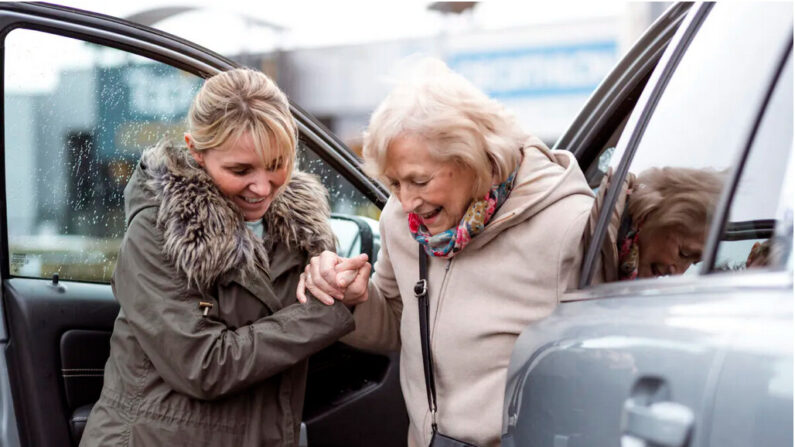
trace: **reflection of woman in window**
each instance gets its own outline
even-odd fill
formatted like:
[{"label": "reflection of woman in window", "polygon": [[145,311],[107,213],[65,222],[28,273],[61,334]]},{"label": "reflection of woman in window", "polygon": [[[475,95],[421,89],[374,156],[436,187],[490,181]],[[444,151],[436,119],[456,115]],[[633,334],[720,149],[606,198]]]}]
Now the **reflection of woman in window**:
[{"label": "reflection of woman in window", "polygon": [[334,248],[325,189],[312,177],[293,170],[297,131],[284,94],[264,74],[248,70],[235,70],[210,77],[197,95],[189,112],[190,132],[186,135],[187,149],[161,144],[145,151],[125,191],[125,209],[128,226],[113,279],[113,291],[122,308],[114,327],[101,397],[92,410],[80,445],[205,445],[233,446],[297,444],[301,418],[307,358],[353,328],[352,316],[342,304],[329,307],[317,302],[295,304],[294,291],[309,256]]},{"label": "reflection of woman in window", "polygon": [[[595,282],[610,281],[682,274],[693,264],[699,262],[714,209],[724,183],[722,174],[711,170],[684,168],[664,167],[645,170],[636,177],[630,173],[625,180],[614,210],[602,251],[602,267],[598,272]],[[585,237],[588,241],[608,185],[612,177],[609,173],[603,181]]]}]

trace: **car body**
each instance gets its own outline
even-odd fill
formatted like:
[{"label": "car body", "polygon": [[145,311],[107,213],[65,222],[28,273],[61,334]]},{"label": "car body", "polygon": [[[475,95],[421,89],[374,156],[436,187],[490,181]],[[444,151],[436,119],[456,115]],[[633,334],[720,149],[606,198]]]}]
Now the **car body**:
[{"label": "car body", "polygon": [[[649,167],[684,166],[710,169],[727,179],[710,226],[702,259],[681,276],[597,284],[593,275],[613,204],[622,182],[613,182],[606,192],[594,239],[586,246],[579,288],[568,292],[552,316],[524,330],[512,353],[504,404],[503,446],[788,446],[793,444],[792,359],[793,317],[792,218],[794,165],[792,154],[792,4],[701,3],[673,5],[651,28],[606,79],[556,146],[574,151],[595,190],[608,165],[617,177]],[[752,268],[749,249],[766,241],[783,249],[778,258],[762,268]]]}]

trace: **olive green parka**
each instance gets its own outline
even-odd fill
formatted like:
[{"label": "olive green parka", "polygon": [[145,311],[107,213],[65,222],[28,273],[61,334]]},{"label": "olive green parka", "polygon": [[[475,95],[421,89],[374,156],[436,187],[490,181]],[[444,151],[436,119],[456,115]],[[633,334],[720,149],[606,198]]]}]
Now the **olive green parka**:
[{"label": "olive green parka", "polygon": [[197,166],[186,149],[162,144],[145,151],[125,191],[126,232],[111,285],[121,308],[114,327],[101,396],[90,414],[80,446],[292,446],[298,444],[308,357],[354,329],[352,317],[343,305],[326,306],[314,299],[302,305],[295,300],[295,287],[309,257],[325,249],[334,250],[334,237],[328,222],[329,213],[327,192],[313,176],[296,171],[284,191],[274,200],[263,220],[267,232],[263,242],[249,231],[235,205],[221,194],[207,174]]}]

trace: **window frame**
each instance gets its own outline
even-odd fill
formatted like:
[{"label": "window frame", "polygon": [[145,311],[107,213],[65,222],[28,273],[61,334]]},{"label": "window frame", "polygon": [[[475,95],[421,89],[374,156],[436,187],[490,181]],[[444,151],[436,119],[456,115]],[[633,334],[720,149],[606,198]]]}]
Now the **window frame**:
[{"label": "window frame", "polygon": [[[768,79],[768,93],[756,113],[756,119],[745,145],[740,151],[727,180],[732,183],[730,188],[726,186],[716,207],[716,214],[710,226],[704,252],[705,256],[696,275],[666,278],[661,282],[658,278],[641,279],[630,282],[619,282],[591,285],[599,249],[605,237],[609,215],[617,197],[621,182],[614,182],[608,191],[604,206],[600,213],[593,239],[588,247],[584,258],[579,289],[568,292],[561,301],[567,302],[623,296],[650,296],[701,291],[712,291],[740,286],[755,287],[786,287],[792,285],[792,276],[789,272],[773,271],[752,272],[740,275],[707,274],[717,253],[717,243],[729,212],[730,200],[738,182],[741,167],[754,140],[756,132],[769,100],[784,67],[788,56],[792,51],[792,38],[781,57],[777,69]],[[626,129],[632,132],[627,143],[615,149],[621,158],[615,173],[624,178],[638,146],[642,139],[646,124],[650,121],[657,103],[680,61],[714,4],[707,3],[694,7],[661,61],[638,104],[643,110],[631,117]]]},{"label": "window frame", "polygon": [[[634,155],[658,103],[684,55],[712,8],[713,3],[705,3],[691,9],[666,49],[660,62],[655,69],[631,115],[613,157],[621,157],[613,175],[615,179],[625,179]],[[589,288],[596,269],[600,249],[604,241],[612,210],[618,197],[622,185],[622,181],[615,181],[608,187],[603,206],[597,219],[593,237],[583,258],[578,285],[580,290]],[[621,144],[628,132],[630,132],[625,144]]]}]

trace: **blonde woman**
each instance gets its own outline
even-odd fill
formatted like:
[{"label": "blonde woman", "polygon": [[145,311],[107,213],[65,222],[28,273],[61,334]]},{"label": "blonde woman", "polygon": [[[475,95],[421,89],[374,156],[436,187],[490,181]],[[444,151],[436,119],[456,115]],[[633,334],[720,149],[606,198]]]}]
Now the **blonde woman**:
[{"label": "blonde woman", "polygon": [[[410,419],[409,445],[428,446],[435,432],[478,446],[499,446],[506,372],[513,344],[524,327],[552,313],[565,289],[576,281],[581,257],[579,242],[594,198],[572,154],[548,149],[541,141],[525,133],[505,109],[437,60],[422,61],[415,75],[397,86],[373,113],[364,141],[364,156],[369,172],[389,185],[393,190],[380,219],[382,248],[371,279],[365,257],[342,259],[329,250],[311,260],[297,292],[300,301],[306,300],[305,289],[328,304],[340,300],[355,307],[356,330],[342,341],[361,348],[401,351],[401,384]],[[436,415],[430,412],[420,340],[419,311],[413,289],[419,278],[419,246],[428,260],[429,326],[437,404]]]},{"label": "blonde woman", "polygon": [[126,230],[112,284],[121,309],[114,328],[101,396],[89,418],[80,446],[150,446],[159,445],[224,446],[297,445],[308,357],[354,328],[350,312],[341,304],[328,307],[319,303],[295,304],[294,291],[309,256],[334,248],[334,238],[328,223],[327,193],[315,178],[293,170],[297,133],[285,95],[262,73],[240,68],[209,78],[196,96],[189,113],[189,131],[185,136],[187,148],[161,144],[145,151],[125,191]]}]

